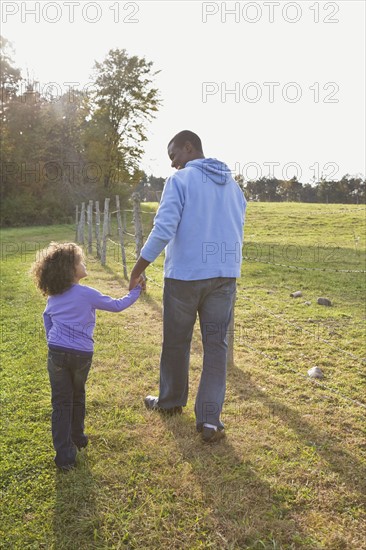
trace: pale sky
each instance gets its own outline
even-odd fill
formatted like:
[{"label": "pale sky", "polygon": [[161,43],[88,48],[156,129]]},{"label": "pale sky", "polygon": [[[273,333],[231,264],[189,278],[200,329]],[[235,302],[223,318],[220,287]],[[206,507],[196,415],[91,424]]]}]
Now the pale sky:
[{"label": "pale sky", "polygon": [[166,151],[167,143],[174,134],[183,129],[192,130],[201,136],[205,157],[214,157],[226,162],[234,173],[242,173],[246,179],[274,174],[278,178],[296,175],[303,183],[322,173],[330,179],[341,178],[345,173],[365,175],[365,2],[349,0],[330,2],[299,1],[213,2],[185,1],[65,1],[51,2],[1,1],[1,34],[13,43],[15,65],[45,85],[53,81],[61,92],[67,91],[69,82],[77,82],[81,88],[89,83],[94,61],[103,61],[110,48],[125,48],[130,55],[144,56],[160,73],[155,78],[163,103],[154,121],[149,126],[142,167],[148,174],[165,177],[173,172]]}]

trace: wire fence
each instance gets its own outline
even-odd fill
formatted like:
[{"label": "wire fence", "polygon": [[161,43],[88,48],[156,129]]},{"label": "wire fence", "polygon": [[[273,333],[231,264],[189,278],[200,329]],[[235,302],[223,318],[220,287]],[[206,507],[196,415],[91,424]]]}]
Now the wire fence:
[{"label": "wire fence", "polygon": [[[276,313],[272,311],[272,310],[253,300],[249,296],[239,295],[242,299],[250,302],[257,307],[264,311],[269,315],[279,320],[289,326],[293,327],[296,331],[300,331],[308,334],[313,337],[315,335],[310,331],[299,325],[287,320],[283,316]],[[326,344],[327,345],[335,348],[339,352],[343,353],[349,357],[366,365],[366,359],[355,355],[334,345],[333,343],[318,336],[317,336],[316,340]]]},{"label": "wire fence", "polygon": [[342,269],[338,269],[318,268],[314,267],[298,266],[282,264],[269,261],[262,260],[248,256],[243,256],[243,260],[244,259],[248,261],[261,263],[278,267],[303,271],[317,271],[321,272],[342,273],[366,273],[366,270],[358,270]]},{"label": "wire fence", "polygon": [[[75,217],[76,221],[76,231],[75,238],[76,242],[87,247],[88,253],[92,255],[93,249],[95,245],[97,259],[100,259],[102,265],[105,266],[107,261],[107,242],[111,242],[120,248],[121,252],[123,271],[125,279],[128,279],[128,275],[126,255],[126,237],[130,237],[134,239],[136,250],[136,258],[138,257],[143,244],[143,227],[141,215],[146,214],[150,216],[155,216],[155,212],[141,210],[141,205],[139,193],[132,194],[133,209],[121,209],[119,196],[115,195],[116,210],[110,210],[110,198],[105,198],[103,214],[101,211],[99,201],[95,201],[90,200],[87,204],[83,202],[80,209],[77,204]],[[133,233],[127,230],[127,215],[132,213],[133,229]],[[116,217],[117,234],[118,242],[112,239],[113,233],[113,216]]]}]

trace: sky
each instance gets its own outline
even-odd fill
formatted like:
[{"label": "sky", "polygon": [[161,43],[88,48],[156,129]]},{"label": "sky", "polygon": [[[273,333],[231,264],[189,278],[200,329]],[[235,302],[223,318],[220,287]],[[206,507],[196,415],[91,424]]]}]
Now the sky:
[{"label": "sky", "polygon": [[70,82],[81,90],[90,83],[94,63],[103,61],[110,49],[119,48],[152,62],[156,71],[155,84],[159,90],[162,104],[155,120],[148,125],[148,139],[141,167],[150,175],[166,177],[173,173],[167,153],[167,143],[179,130],[190,129],[201,137],[205,156],[217,158],[227,163],[234,174],[242,174],[245,180],[271,175],[283,180],[295,176],[302,182],[310,182],[322,175],[329,180],[340,178],[345,174],[365,174],[365,4],[364,0],[318,1],[255,1],[251,2],[149,1],[124,2],[120,1],[3,1],[1,5],[1,34],[14,45],[14,65],[22,69],[22,74],[38,81],[44,91],[51,82],[61,95],[69,89]]}]

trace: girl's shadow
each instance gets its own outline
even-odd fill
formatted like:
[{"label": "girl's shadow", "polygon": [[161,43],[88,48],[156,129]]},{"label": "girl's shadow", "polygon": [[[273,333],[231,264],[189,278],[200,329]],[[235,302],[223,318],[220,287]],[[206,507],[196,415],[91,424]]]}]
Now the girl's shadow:
[{"label": "girl's shadow", "polygon": [[77,465],[75,469],[67,472],[57,470],[55,476],[56,493],[54,510],[53,525],[55,548],[60,549],[97,548],[100,541],[98,532],[100,525],[96,508],[97,485],[89,468],[88,462],[87,449],[78,454]]}]

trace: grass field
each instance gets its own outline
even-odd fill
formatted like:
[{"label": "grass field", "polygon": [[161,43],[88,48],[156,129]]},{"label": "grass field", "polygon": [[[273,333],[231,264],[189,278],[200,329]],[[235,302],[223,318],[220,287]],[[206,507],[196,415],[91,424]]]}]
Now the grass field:
[{"label": "grass field", "polygon": [[[74,228],[67,226],[9,229],[2,232],[2,283],[1,480],[1,547],[8,549],[200,549],[366,549],[365,470],[365,394],[365,272],[365,211],[363,206],[249,203],[245,232],[244,260],[237,296],[234,333],[235,365],[229,369],[227,395],[223,415],[227,436],[220,444],[205,446],[195,432],[193,405],[201,368],[201,342],[196,329],[192,346],[189,402],[182,417],[167,418],[144,410],[143,397],[158,390],[161,332],[162,256],[148,270],[148,293],[122,314],[98,312],[95,355],[87,387],[87,409],[86,430],[91,439],[88,448],[79,453],[77,469],[64,475],[54,467],[50,427],[51,405],[46,363],[47,351],[41,317],[45,302],[27,274],[36,252],[53,240],[74,240]],[[89,255],[87,284],[116,297],[127,293],[118,247],[110,241],[106,268],[102,268],[93,255]],[[307,370],[316,365],[324,371],[324,379],[316,382],[307,377]],[[320,295],[332,300],[332,308],[316,304]],[[146,236],[152,223],[152,214],[143,214]],[[133,261],[133,244],[128,242],[129,267]],[[301,290],[304,296],[292,299],[289,293]],[[143,211],[153,212],[156,205],[144,204]]]}]

